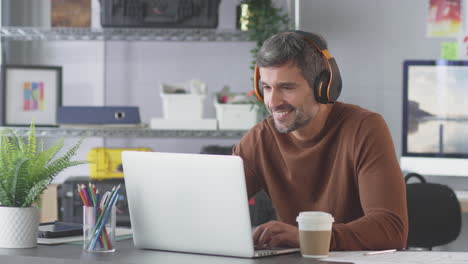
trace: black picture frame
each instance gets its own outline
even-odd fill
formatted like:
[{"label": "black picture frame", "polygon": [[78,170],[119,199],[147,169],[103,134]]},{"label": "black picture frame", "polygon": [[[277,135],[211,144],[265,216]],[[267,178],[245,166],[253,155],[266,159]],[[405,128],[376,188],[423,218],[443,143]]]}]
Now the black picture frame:
[{"label": "black picture frame", "polygon": [[3,122],[3,126],[29,126],[33,119],[36,126],[57,126],[57,110],[62,104],[62,66],[30,65],[2,65],[2,86],[3,100],[2,104]]}]

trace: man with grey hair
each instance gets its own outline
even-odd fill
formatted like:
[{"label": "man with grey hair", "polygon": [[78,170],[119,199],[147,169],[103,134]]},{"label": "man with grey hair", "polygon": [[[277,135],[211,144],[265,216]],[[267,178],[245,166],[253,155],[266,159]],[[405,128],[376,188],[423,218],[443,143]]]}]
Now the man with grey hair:
[{"label": "man with grey hair", "polygon": [[323,211],[332,214],[335,220],[332,229],[330,250],[370,250],[406,247],[408,224],[405,187],[402,174],[398,164],[392,139],[385,122],[381,116],[357,106],[336,101],[341,91],[341,79],[336,63],[327,50],[325,40],[317,35],[302,31],[292,31],[276,34],[265,41],[257,56],[256,78],[256,93],[263,100],[271,115],[251,129],[233,149],[233,154],[243,158],[249,198],[263,188],[271,199],[277,214],[277,219],[258,226],[253,236],[254,242],[258,248],[268,248],[281,246],[299,247],[299,240],[296,219],[300,211]]}]

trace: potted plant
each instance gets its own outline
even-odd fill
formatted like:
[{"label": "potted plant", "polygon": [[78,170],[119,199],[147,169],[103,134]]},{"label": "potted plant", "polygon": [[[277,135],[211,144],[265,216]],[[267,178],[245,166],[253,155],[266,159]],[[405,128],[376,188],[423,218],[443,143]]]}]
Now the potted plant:
[{"label": "potted plant", "polygon": [[[282,9],[275,6],[272,0],[242,0],[239,9],[240,29],[248,32],[249,40],[255,42],[255,47],[250,51],[252,55],[252,59],[250,67],[253,72],[256,61],[256,55],[266,39],[279,32],[291,29],[293,25],[291,24],[288,16]],[[253,103],[258,107],[259,119],[262,119],[269,115],[269,113],[264,103],[256,98],[256,94],[252,91],[248,94],[253,97],[252,103]]]},{"label": "potted plant", "polygon": [[69,167],[86,163],[83,161],[72,161],[70,160],[76,153],[83,139],[81,139],[64,154],[56,157],[63,146],[64,142],[63,138],[58,141],[51,147],[45,150],[42,141],[37,145],[34,123],[31,123],[27,140],[20,136],[16,130],[12,129],[4,129],[1,134],[0,143],[0,248],[28,248],[35,247],[37,243],[37,233],[39,221],[39,212],[36,206],[41,194],[56,175],[60,172]]}]

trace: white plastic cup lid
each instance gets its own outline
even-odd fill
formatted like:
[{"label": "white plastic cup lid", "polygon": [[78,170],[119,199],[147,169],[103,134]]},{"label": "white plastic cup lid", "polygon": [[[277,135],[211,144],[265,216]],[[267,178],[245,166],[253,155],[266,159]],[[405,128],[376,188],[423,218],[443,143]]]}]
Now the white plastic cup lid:
[{"label": "white plastic cup lid", "polygon": [[334,221],[334,219],[332,215],[328,213],[324,212],[316,211],[303,211],[305,212],[300,212],[297,218],[296,219],[297,222],[305,222],[303,221],[312,222],[329,222],[333,223]]}]

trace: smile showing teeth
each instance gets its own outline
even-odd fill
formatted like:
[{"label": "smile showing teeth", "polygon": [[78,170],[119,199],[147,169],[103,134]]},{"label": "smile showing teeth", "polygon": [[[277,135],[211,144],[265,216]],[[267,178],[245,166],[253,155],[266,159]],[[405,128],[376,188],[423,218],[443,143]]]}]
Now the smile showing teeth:
[{"label": "smile showing teeth", "polygon": [[282,112],[274,112],[273,114],[274,116],[279,118],[283,117],[289,113],[289,111],[286,111]]}]

